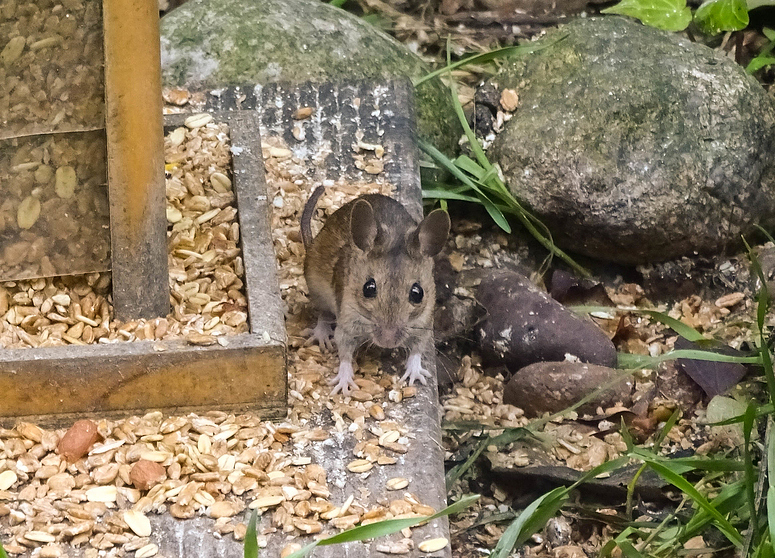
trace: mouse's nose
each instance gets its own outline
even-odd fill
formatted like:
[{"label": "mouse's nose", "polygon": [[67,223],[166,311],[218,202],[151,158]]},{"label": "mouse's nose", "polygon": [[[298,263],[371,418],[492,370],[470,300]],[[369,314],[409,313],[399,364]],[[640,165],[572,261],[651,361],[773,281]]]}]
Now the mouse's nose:
[{"label": "mouse's nose", "polygon": [[383,348],[395,348],[401,346],[404,339],[403,330],[400,326],[393,325],[384,326],[378,327],[375,333],[374,342],[379,346]]}]

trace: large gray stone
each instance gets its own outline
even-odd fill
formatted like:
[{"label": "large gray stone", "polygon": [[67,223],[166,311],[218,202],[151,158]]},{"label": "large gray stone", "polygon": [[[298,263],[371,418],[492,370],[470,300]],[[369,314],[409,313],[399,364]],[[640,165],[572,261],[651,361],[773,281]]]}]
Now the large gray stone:
[{"label": "large gray stone", "polygon": [[[161,37],[163,80],[166,86],[213,88],[229,85],[276,82],[300,83],[305,81],[342,83],[358,80],[385,80],[399,76],[418,78],[430,70],[423,61],[404,46],[366,22],[344,11],[317,0],[190,0],[161,19]],[[417,87],[417,116],[420,135],[444,151],[453,152],[459,134],[459,126],[452,108],[449,90],[437,79]]]},{"label": "large gray stone", "polygon": [[501,87],[517,88],[521,106],[490,149],[491,160],[500,164],[511,190],[550,226],[559,245],[593,257],[627,264],[669,259],[694,252],[716,253],[753,229],[754,223],[773,221],[775,206],[775,106],[759,84],[730,59],[706,47],[618,16],[575,20],[554,33],[568,36],[549,48],[510,63],[493,81]]}]

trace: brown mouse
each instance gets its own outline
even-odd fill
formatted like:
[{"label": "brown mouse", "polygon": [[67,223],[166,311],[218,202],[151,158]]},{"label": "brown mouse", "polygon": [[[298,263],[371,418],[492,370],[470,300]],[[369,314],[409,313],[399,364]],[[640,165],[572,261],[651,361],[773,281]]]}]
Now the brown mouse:
[{"label": "brown mouse", "polygon": [[409,351],[405,373],[402,378],[412,384],[417,379],[424,385],[431,372],[422,367],[421,354],[424,345],[432,341],[435,294],[433,257],[441,251],[449,234],[450,222],[448,214],[440,209],[433,211],[418,224],[398,201],[380,194],[363,195],[347,203],[329,217],[317,236],[313,238],[310,223],[318,200],[325,189],[318,186],[306,203],[301,220],[301,234],[306,252],[304,271],[311,300],[320,313],[316,327],[312,331],[312,338],[330,350],[332,333],[338,350],[340,363],[332,394],[341,391],[344,395],[357,386],[354,381],[353,354],[362,344],[371,343],[384,348],[404,347]]}]

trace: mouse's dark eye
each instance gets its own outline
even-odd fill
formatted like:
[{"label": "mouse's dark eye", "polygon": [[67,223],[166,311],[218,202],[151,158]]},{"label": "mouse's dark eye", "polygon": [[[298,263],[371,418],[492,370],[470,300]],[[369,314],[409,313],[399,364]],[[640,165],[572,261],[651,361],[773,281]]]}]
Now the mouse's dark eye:
[{"label": "mouse's dark eye", "polygon": [[368,298],[372,298],[376,297],[377,293],[377,288],[375,280],[371,278],[363,285],[363,293],[364,297]]},{"label": "mouse's dark eye", "polygon": [[414,304],[418,304],[422,301],[424,294],[422,287],[418,283],[414,283],[410,289],[409,298],[410,302]]}]

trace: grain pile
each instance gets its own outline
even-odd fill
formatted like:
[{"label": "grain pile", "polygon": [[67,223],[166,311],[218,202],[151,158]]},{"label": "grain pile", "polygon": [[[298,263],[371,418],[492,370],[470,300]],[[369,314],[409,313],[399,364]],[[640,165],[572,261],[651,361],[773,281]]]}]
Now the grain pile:
[{"label": "grain pile", "polygon": [[228,129],[225,125],[212,123],[209,115],[203,119],[188,121],[188,125],[168,133],[165,140],[169,264],[172,314],[165,318],[120,323],[114,320],[110,298],[110,274],[106,273],[7,282],[0,285],[0,346],[5,348],[44,347],[70,344],[105,343],[149,339],[164,339],[184,336],[193,344],[211,344],[225,341],[224,334],[247,332],[247,305],[242,277],[244,272],[239,241],[239,227],[234,193],[231,186]]},{"label": "grain pile", "polygon": [[[237,416],[221,412],[172,417],[156,412],[123,420],[95,420],[96,443],[79,459],[68,446],[73,430],[47,430],[26,422],[0,431],[0,531],[8,553],[41,556],[161,556],[152,516],[164,513],[183,519],[202,514],[213,519],[213,531],[240,540],[245,536],[248,511],[254,509],[267,516],[259,529],[259,545],[267,546],[269,538],[319,534],[386,519],[427,515],[435,512],[413,492],[413,479],[388,472],[403,460],[415,437],[402,420],[401,401],[416,396],[418,388],[400,384],[396,375],[384,373],[374,359],[363,360],[356,380],[360,388],[347,397],[328,395],[337,357],[305,344],[300,331],[310,324],[302,274],[303,253],[298,232],[300,209],[315,186],[304,177],[304,167],[283,145],[270,139],[263,147],[273,213],[272,226],[289,332],[289,412],[286,421],[276,425],[249,414]],[[27,313],[19,323],[1,322],[9,346],[36,346],[87,341],[105,342],[187,335],[192,342],[227,339],[227,333],[246,329],[237,228],[229,177],[227,132],[222,126],[199,119],[193,127],[173,131],[166,139],[170,269],[175,313],[166,319],[126,324],[112,322],[106,274],[5,285],[6,317]],[[334,477],[311,457],[334,438],[351,441],[352,454]],[[361,192],[389,191],[388,184],[339,184],[319,204],[327,214]],[[377,542],[376,550],[404,555],[416,547],[407,528],[401,538]],[[379,494],[363,489],[364,480],[383,468],[388,474]],[[417,542],[417,548],[429,552],[447,545],[446,538]]]},{"label": "grain pile", "polygon": [[103,45],[101,4],[94,0],[68,0],[45,2],[18,0],[6,0],[0,6],[0,88],[0,112],[4,119],[1,137],[10,137],[56,131],[91,130],[102,127],[104,119],[103,78]]}]

